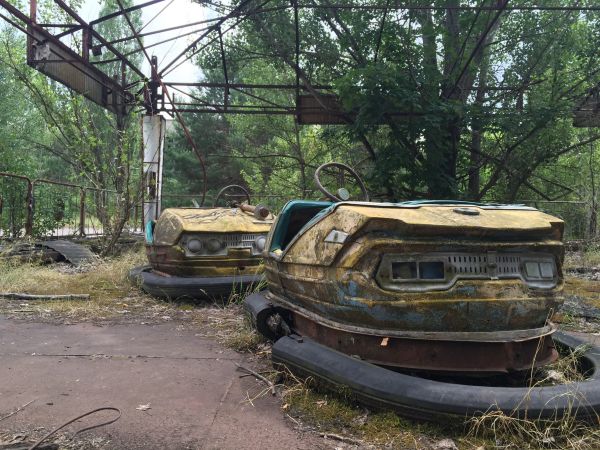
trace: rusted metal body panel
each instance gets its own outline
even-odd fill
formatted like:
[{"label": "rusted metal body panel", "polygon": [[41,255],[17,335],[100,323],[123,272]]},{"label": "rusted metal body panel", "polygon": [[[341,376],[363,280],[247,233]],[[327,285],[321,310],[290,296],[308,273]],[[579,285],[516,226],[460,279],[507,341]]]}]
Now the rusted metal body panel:
[{"label": "rusted metal body panel", "polygon": [[367,233],[376,233],[375,236],[391,233],[397,236],[430,236],[440,245],[445,245],[444,241],[453,237],[460,237],[466,240],[477,239],[486,239],[501,243],[505,238],[510,242],[516,240],[550,238],[556,240],[561,240],[564,227],[562,220],[533,209],[503,210],[478,209],[479,216],[468,216],[455,213],[453,206],[428,206],[419,208],[377,207],[370,203],[344,202],[335,205],[328,214],[313,226],[298,235],[298,239],[291,243],[285,254],[283,261],[288,263],[330,266],[336,256],[342,249],[348,250],[348,246],[325,242],[325,237],[333,230],[343,231],[355,240]]},{"label": "rusted metal body panel", "polygon": [[299,314],[293,314],[293,328],[298,334],[311,338],[324,345],[375,364],[385,365],[423,371],[473,373],[483,375],[487,373],[499,373],[532,369],[532,360],[534,366],[542,366],[555,360],[558,356],[552,341],[551,335],[555,328],[550,326],[537,329],[532,333],[523,332],[506,334],[498,333],[489,333],[485,336],[470,334],[471,340],[459,340],[457,334],[442,336],[437,340],[435,333],[425,334],[420,338],[378,336],[373,334],[363,334],[339,330],[317,322]]},{"label": "rusted metal body panel", "polygon": [[[150,265],[157,271],[172,275],[188,277],[219,277],[260,274],[263,270],[262,255],[253,248],[251,240],[267,234],[275,218],[271,215],[260,221],[250,212],[237,208],[174,208],[163,211],[155,226],[153,240],[145,246]],[[190,251],[189,247],[191,240],[201,241],[208,238],[214,239],[222,245],[212,252]]]},{"label": "rusted metal body panel", "polygon": [[[264,263],[272,302],[293,312],[295,331],[346,353],[360,355],[363,359],[404,367],[449,370],[462,370],[467,367],[449,357],[430,356],[446,352],[456,357],[458,350],[470,352],[470,368],[486,371],[517,370],[531,364],[537,354],[537,362],[546,363],[556,357],[545,327],[551,314],[562,304],[563,221],[533,209],[473,207],[477,214],[467,215],[455,211],[457,206],[400,207],[343,202],[335,205],[299,232],[286,248],[270,254]],[[403,279],[393,277],[392,273],[399,267],[417,267],[421,260],[440,268],[439,279]],[[531,267],[536,264],[552,275],[531,279]],[[523,340],[506,334],[536,329]],[[380,341],[388,337],[397,351],[381,348]],[[430,340],[429,356],[410,358],[425,351]],[[490,334],[505,334],[505,340],[489,339]],[[266,246],[271,248],[272,232]],[[480,340],[465,339],[469,334]]]},{"label": "rusted metal body panel", "polygon": [[255,274],[261,273],[264,269],[261,257],[253,256],[249,250],[243,249],[232,249],[224,256],[207,257],[203,256],[193,257],[188,257],[180,245],[168,246],[146,245],[146,251],[149,262],[154,269],[171,275],[188,276],[199,276],[208,277],[231,276]]},{"label": "rusted metal body panel", "polygon": [[174,245],[184,232],[221,233],[268,233],[274,220],[273,214],[262,220],[256,219],[253,215],[238,208],[169,208],[162,213],[156,224],[154,239],[155,245]]}]

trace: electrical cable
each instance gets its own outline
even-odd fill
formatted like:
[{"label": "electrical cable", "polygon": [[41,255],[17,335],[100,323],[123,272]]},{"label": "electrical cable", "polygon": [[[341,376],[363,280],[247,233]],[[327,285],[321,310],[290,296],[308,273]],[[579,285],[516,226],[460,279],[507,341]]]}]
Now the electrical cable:
[{"label": "electrical cable", "polygon": [[65,427],[76,421],[93,414],[102,411],[114,411],[118,413],[117,417],[105,422],[91,426],[83,428],[75,432],[72,437],[73,438],[77,435],[83,432],[111,424],[115,422],[120,419],[122,414],[120,409],[113,407],[102,407],[90,411],[80,415],[74,418],[69,420],[61,425],[57,427],[50,432],[45,435],[31,446],[28,450],[34,450],[39,447],[40,444],[60,430]]}]

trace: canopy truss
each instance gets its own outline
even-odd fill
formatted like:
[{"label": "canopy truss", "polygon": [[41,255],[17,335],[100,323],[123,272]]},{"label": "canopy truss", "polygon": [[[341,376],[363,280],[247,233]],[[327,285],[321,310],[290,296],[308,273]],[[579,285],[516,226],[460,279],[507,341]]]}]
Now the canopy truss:
[{"label": "canopy truss", "polygon": [[[0,0],[0,5],[9,15],[0,15],[3,19],[26,34],[28,43],[27,60],[28,64],[115,114],[122,115],[134,110],[144,110],[150,114],[164,112],[174,116],[181,112],[201,113],[294,115],[300,123],[346,123],[353,119],[342,112],[329,84],[314,83],[306,76],[301,67],[302,37],[297,13],[303,9],[335,11],[350,10],[378,12],[382,18],[382,26],[389,11],[410,10],[474,10],[500,13],[512,11],[600,11],[600,6],[555,6],[533,5],[529,2],[514,3],[507,0],[499,0],[495,3],[475,2],[460,6],[417,5],[412,2],[365,0],[331,3],[325,0],[278,2],[271,0],[242,0],[235,3],[204,0],[199,3],[209,11],[207,18],[159,29],[145,31],[146,25],[137,30],[130,18],[131,14],[159,4],[161,8],[150,22],[173,3],[167,0],[149,0],[127,8],[118,0],[118,9],[88,22],[63,0],[51,0],[63,19],[53,23],[39,23],[38,18],[38,0],[29,0],[29,12],[19,9],[7,0]],[[283,84],[244,84],[232,80],[224,37],[253,17],[263,17],[268,24],[268,14],[286,11],[293,17],[293,29],[289,30],[294,42],[294,54],[290,63],[295,72],[295,79]],[[187,61],[192,60],[217,44],[220,50],[222,82],[191,82],[187,80],[172,80],[170,76]],[[172,42],[183,37],[191,40],[184,49],[159,61],[149,55],[152,48]],[[113,40],[102,33],[102,25],[118,18],[125,19],[129,24],[130,34]],[[272,101],[268,93],[276,90],[289,92],[289,102]],[[149,61],[150,73],[144,73],[139,61],[140,53]],[[119,46],[124,43],[136,43],[136,48],[126,52],[120,51]],[[146,45],[143,38],[160,36],[162,40]],[[469,63],[469,59],[462,68],[464,73]],[[412,115],[409,111],[397,115]],[[479,41],[484,43],[485,35]]]}]

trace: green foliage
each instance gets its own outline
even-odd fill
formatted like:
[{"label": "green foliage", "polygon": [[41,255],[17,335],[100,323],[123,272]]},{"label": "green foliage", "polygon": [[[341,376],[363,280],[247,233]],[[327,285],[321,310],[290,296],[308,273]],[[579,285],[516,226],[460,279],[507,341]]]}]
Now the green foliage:
[{"label": "green foliage", "polygon": [[[576,181],[576,190],[569,181],[573,174],[563,170],[570,155],[589,143],[595,149],[599,135],[571,126],[571,109],[600,78],[595,62],[600,42],[597,12],[522,11],[498,14],[492,11],[442,9],[460,2],[436,2],[436,10],[391,10],[304,8],[299,10],[301,52],[298,71],[295,65],[293,10],[251,16],[236,30],[225,35],[225,55],[230,82],[287,84],[300,77],[301,84],[331,84],[351,122],[348,126],[296,127],[290,118],[229,116],[214,119],[228,124],[220,154],[230,161],[233,176],[240,169],[246,183],[255,190],[298,196],[307,190],[316,195],[310,179],[317,164],[336,158],[354,164],[365,177],[376,197],[391,199],[456,197],[478,200],[511,201],[522,199],[584,199],[591,188],[589,176]],[[215,43],[196,60],[207,81],[223,82],[220,47]],[[273,104],[293,104],[295,94],[283,91],[253,91]],[[257,105],[257,100],[232,91],[229,104]],[[196,95],[221,103],[223,91],[206,89]],[[222,168],[222,160],[207,152],[207,160],[210,167]],[[555,0],[553,6],[570,5],[567,1]],[[586,172],[597,166],[586,163]],[[414,6],[431,4],[419,0]],[[279,0],[271,6],[284,5]]]}]

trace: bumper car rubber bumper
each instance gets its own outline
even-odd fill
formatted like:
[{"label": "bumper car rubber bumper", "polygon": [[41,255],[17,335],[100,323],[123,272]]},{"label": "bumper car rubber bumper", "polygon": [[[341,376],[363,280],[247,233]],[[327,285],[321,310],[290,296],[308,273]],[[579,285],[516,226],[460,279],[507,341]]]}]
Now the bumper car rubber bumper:
[{"label": "bumper car rubber bumper", "polygon": [[[597,422],[600,411],[600,346],[592,345],[581,355],[589,369],[589,376],[585,381],[541,387],[495,387],[448,383],[402,374],[349,356],[305,338],[283,337],[274,343],[272,350],[273,363],[286,365],[292,371],[304,376],[311,376],[327,385],[348,388],[359,402],[382,409],[392,409],[405,416],[424,420],[446,421],[458,417],[475,416],[498,410],[508,415],[523,418],[558,419],[568,416]],[[589,344],[580,338],[557,331],[554,336],[555,342],[571,349]]]},{"label": "bumper car rubber bumper", "polygon": [[129,272],[129,280],[137,284],[146,292],[151,295],[156,297],[176,299],[179,298],[208,299],[218,297],[228,296],[233,292],[242,292],[254,285],[258,285],[263,279],[263,274],[246,275],[213,277],[192,277],[164,276],[154,273],[149,265],[137,266]]}]

